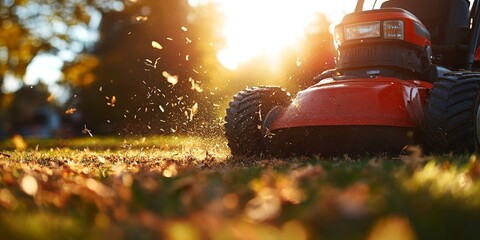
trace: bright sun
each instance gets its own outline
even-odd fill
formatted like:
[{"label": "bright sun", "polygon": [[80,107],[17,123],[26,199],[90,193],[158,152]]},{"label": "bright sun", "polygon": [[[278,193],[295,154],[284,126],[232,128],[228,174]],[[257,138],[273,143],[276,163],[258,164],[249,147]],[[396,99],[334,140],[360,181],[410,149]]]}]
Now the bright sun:
[{"label": "bright sun", "polygon": [[[222,32],[226,40],[226,46],[218,52],[217,56],[221,64],[230,69],[234,69],[238,67],[240,63],[246,62],[256,56],[265,56],[273,60],[280,54],[282,50],[288,47],[295,46],[304,35],[306,27],[315,19],[315,15],[319,13],[324,13],[330,21],[334,24],[338,23],[346,13],[353,12],[357,0],[236,0],[188,0],[193,7],[206,2],[214,2],[218,4],[220,9],[227,18]],[[367,0],[366,7],[369,1]]]}]

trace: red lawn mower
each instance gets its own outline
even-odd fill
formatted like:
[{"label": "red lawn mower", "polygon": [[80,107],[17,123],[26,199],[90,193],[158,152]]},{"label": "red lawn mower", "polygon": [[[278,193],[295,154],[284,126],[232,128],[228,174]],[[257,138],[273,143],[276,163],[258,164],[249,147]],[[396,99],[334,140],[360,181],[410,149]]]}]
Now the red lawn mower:
[{"label": "red lawn mower", "polygon": [[472,152],[479,146],[480,130],[480,111],[479,104],[480,74],[471,71],[476,63],[475,58],[480,29],[480,11],[479,1],[475,0],[471,8],[468,0],[392,0],[384,2],[379,9],[363,10],[364,0],[358,0],[355,12],[347,15],[335,29],[334,37],[338,47],[336,69],[326,71],[317,77],[318,83],[298,93],[294,99],[281,87],[261,87],[245,89],[234,96],[227,109],[225,129],[229,147],[234,156],[269,155],[306,155],[317,154],[326,155],[380,153],[384,152],[399,153],[406,146],[412,144],[422,145],[431,152]]}]

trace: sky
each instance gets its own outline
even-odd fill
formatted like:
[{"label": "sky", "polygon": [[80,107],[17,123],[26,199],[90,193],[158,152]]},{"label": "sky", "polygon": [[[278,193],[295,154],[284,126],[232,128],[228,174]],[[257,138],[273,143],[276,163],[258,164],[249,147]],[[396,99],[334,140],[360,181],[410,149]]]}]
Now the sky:
[{"label": "sky", "polygon": [[[36,33],[41,35],[44,34],[48,36],[51,31],[65,33],[75,40],[70,45],[63,41],[52,41],[51,44],[59,50],[56,54],[46,53],[37,55],[27,67],[25,76],[23,78],[23,84],[28,86],[35,85],[41,82],[48,85],[49,90],[58,102],[62,103],[68,99],[69,94],[68,89],[58,84],[62,78],[63,74],[61,70],[65,62],[70,62],[87,48],[93,46],[99,38],[98,28],[101,21],[101,14],[97,11],[90,11],[91,17],[89,26],[75,26],[68,29],[63,22],[53,22],[52,26],[36,30]],[[22,82],[13,76],[6,74],[2,91],[7,92],[13,92],[22,87]]]}]

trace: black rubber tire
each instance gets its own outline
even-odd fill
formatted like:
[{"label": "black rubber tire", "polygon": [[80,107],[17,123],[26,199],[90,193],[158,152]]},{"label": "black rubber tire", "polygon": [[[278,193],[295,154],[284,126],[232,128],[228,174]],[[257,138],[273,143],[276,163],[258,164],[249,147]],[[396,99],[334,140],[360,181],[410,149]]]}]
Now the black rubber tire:
[{"label": "black rubber tire", "polygon": [[452,72],[440,78],[438,82],[435,82],[429,96],[426,107],[424,124],[425,136],[425,147],[428,153],[469,153],[474,152],[477,144],[476,123],[476,119],[478,104],[478,95],[480,87],[480,73],[464,72]]},{"label": "black rubber tire", "polygon": [[480,89],[479,91],[476,98],[474,110],[474,149],[473,149],[477,154],[480,153]]},{"label": "black rubber tire", "polygon": [[276,106],[288,106],[291,102],[290,94],[280,87],[262,87],[250,88],[239,92],[230,103],[226,111],[225,124],[225,134],[233,156],[258,156],[266,153],[266,149],[262,132],[263,121],[270,110]]}]

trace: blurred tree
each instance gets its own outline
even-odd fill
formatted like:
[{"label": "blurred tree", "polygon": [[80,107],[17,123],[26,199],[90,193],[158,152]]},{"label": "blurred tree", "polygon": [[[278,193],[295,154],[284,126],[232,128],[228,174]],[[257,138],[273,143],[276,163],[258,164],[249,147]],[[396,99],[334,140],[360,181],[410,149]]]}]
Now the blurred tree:
[{"label": "blurred tree", "polygon": [[[95,36],[96,27],[101,19],[101,13],[106,12],[122,10],[125,5],[122,0],[89,0],[85,1],[75,0],[0,0],[0,86],[2,85],[5,75],[9,74],[20,78],[24,76],[28,65],[34,57],[43,52],[48,52],[59,55],[69,53],[74,55],[79,53],[90,46],[96,41]],[[72,60],[67,57],[63,60]],[[128,6],[130,1],[126,1]]]},{"label": "blurred tree", "polygon": [[[3,87],[6,76],[10,76],[17,79],[24,79],[27,67],[35,57],[45,53],[55,55],[65,62],[71,63],[67,66],[79,65],[84,66],[83,70],[78,68],[74,69],[67,69],[66,79],[73,82],[86,81],[91,81],[93,76],[88,74],[95,64],[95,58],[90,58],[78,57],[83,51],[93,46],[97,39],[97,29],[103,13],[123,10],[126,6],[131,5],[136,1],[110,0],[0,0],[0,89]],[[12,102],[10,97],[4,96],[4,92],[0,90],[0,131],[5,133],[7,115],[6,110]]]},{"label": "blurred tree", "polygon": [[61,123],[59,114],[57,110],[57,106],[53,102],[49,101],[49,93],[46,85],[40,83],[34,87],[23,87],[13,94],[13,98],[9,107],[8,108],[8,117],[12,133],[19,134],[26,136],[44,138],[49,138],[57,134],[57,132],[60,128]]},{"label": "blurred tree", "polygon": [[110,12],[105,14],[100,28],[101,39],[93,54],[100,60],[94,71],[98,81],[82,81],[82,88],[78,88],[76,94],[78,98],[70,104],[77,107],[82,114],[85,122],[91,124],[93,132],[106,134],[115,131],[122,134],[153,134],[166,133],[196,129],[200,126],[207,126],[214,114],[214,102],[215,95],[207,85],[209,79],[219,67],[215,55],[216,51],[212,43],[215,36],[214,30],[215,14],[210,11],[215,11],[213,6],[193,10],[186,0],[138,0],[137,4],[126,7],[123,12]]},{"label": "blurred tree", "polygon": [[[7,75],[21,77],[25,75],[26,68],[35,56],[47,52],[59,56],[65,63],[63,69],[63,84],[73,87],[73,97],[66,106],[79,109],[74,114],[97,133],[156,133],[183,131],[211,125],[211,120],[216,118],[219,112],[224,113],[221,98],[226,96],[224,90],[236,90],[250,83],[265,83],[266,78],[273,79],[267,83],[281,85],[281,81],[274,79],[291,79],[288,83],[297,85],[298,81],[311,78],[323,70],[331,60],[318,60],[327,55],[314,55],[325,51],[332,41],[327,26],[307,36],[308,47],[302,46],[291,50],[279,60],[285,63],[280,69],[270,70],[259,58],[233,72],[228,71],[219,64],[215,54],[223,45],[220,32],[223,20],[213,3],[192,9],[186,0],[0,0],[0,86]],[[1,106],[6,106],[10,101],[5,97]],[[217,91],[219,84],[227,86]]]}]

